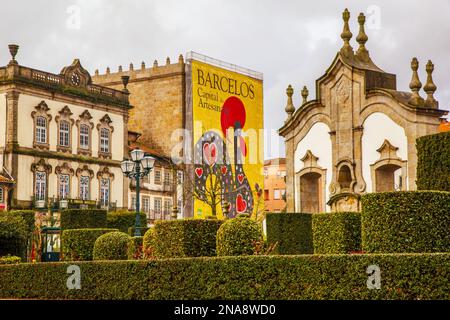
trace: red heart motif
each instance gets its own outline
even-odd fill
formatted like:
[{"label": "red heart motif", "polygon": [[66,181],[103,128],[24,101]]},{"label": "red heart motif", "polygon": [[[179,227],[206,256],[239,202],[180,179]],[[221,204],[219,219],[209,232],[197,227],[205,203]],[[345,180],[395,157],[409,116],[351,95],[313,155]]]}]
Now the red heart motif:
[{"label": "red heart motif", "polygon": [[212,166],[213,165],[216,163],[217,157],[217,148],[215,143],[205,143],[203,146],[203,153],[204,157],[208,164]]},{"label": "red heart motif", "polygon": [[203,169],[200,167],[199,167],[195,169],[195,172],[198,178],[199,178],[201,177],[203,173]]},{"label": "red heart motif", "polygon": [[226,166],[222,166],[221,169],[222,174],[225,175],[227,172],[227,167]]},{"label": "red heart motif", "polygon": [[246,211],[247,207],[247,203],[246,202],[243,198],[241,194],[238,194],[236,198],[236,210],[238,213],[242,213]]},{"label": "red heart motif", "polygon": [[239,183],[240,181],[241,185],[244,179],[244,175],[242,174],[238,174],[237,179],[238,177]]}]

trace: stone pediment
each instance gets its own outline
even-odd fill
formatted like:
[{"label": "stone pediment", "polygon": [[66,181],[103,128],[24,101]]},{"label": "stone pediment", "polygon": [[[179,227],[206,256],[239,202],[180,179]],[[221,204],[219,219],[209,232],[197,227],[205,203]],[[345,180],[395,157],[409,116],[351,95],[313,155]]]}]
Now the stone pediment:
[{"label": "stone pediment", "polygon": [[79,59],[74,59],[71,65],[65,67],[61,70],[60,75],[63,76],[66,84],[79,87],[84,87],[92,84],[92,80],[90,75],[88,71],[82,67]]}]

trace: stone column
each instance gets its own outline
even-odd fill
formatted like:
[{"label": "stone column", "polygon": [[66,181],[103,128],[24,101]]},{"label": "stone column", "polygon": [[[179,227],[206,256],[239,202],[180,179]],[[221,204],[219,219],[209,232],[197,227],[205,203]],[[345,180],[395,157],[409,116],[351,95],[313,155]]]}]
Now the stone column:
[{"label": "stone column", "polygon": [[295,148],[294,143],[294,138],[292,137],[287,139],[285,143],[286,149],[286,212],[290,213],[295,212],[295,179],[294,156],[294,152]]}]

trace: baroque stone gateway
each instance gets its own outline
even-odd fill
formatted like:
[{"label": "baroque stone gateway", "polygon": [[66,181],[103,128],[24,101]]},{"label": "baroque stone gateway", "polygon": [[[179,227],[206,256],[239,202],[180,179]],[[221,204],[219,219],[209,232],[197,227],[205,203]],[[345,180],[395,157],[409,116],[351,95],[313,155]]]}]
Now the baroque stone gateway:
[{"label": "baroque stone gateway", "polygon": [[449,112],[438,108],[438,104],[433,95],[436,90],[432,77],[434,66],[430,59],[426,65],[427,80],[423,87],[427,98],[422,98],[419,92],[422,87],[418,74],[419,63],[416,57],[411,60],[412,77],[409,85],[411,92],[397,91],[396,75],[385,72],[374,64],[365,45],[368,39],[364,29],[365,17],[363,13],[358,15],[359,32],[356,38],[359,47],[355,52],[349,43],[352,36],[349,26],[350,12],[346,9],[343,13],[344,27],[341,36],[344,44],[323,76],[316,80],[316,99],[308,100],[308,91],[305,86],[301,92],[302,104],[296,109],[293,103],[293,88],[289,85],[286,91],[288,97],[286,108],[287,118],[284,124],[279,130],[279,134],[285,138],[287,174],[286,178],[287,212],[359,211],[360,207],[360,197],[362,193],[401,190],[415,190],[417,158],[415,142],[418,137],[439,132],[439,126],[443,116]]}]

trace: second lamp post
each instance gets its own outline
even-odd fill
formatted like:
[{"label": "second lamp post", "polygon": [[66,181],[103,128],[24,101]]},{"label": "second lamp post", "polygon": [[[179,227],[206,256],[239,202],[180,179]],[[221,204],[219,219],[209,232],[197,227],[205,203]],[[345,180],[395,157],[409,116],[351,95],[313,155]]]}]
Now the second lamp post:
[{"label": "second lamp post", "polygon": [[145,156],[144,150],[136,149],[131,152],[131,160],[126,160],[122,161],[121,166],[122,171],[126,177],[131,179],[135,179],[136,183],[136,212],[135,229],[134,236],[141,236],[140,227],[141,229],[140,214],[140,179],[146,176],[150,173],[154,166],[155,158],[149,156]]}]

